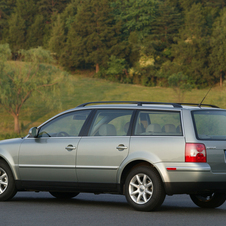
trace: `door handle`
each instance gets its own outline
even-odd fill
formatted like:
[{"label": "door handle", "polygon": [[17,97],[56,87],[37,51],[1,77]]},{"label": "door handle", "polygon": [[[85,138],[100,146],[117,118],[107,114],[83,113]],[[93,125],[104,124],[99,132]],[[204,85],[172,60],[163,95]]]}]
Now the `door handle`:
[{"label": "door handle", "polygon": [[70,144],[71,145],[68,145],[65,149],[69,151],[75,150],[77,148],[75,147],[74,146]]},{"label": "door handle", "polygon": [[122,144],[120,144],[115,148],[118,149],[120,151],[124,150],[125,149],[129,149],[127,147]]}]

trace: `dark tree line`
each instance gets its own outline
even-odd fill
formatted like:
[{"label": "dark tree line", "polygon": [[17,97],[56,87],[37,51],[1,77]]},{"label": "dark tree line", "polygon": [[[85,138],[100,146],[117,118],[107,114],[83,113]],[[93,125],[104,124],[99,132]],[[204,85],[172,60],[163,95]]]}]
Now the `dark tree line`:
[{"label": "dark tree line", "polygon": [[96,76],[126,83],[138,83],[148,86],[160,85],[167,86],[169,77],[173,74],[177,74],[188,77],[187,82],[194,87],[203,87],[218,83],[222,85],[225,78],[226,68],[226,0],[97,0],[0,0],[0,42],[9,44],[15,60],[17,58],[18,50],[34,48],[40,46],[51,51],[59,64],[72,71],[78,69],[90,69],[96,71]]}]

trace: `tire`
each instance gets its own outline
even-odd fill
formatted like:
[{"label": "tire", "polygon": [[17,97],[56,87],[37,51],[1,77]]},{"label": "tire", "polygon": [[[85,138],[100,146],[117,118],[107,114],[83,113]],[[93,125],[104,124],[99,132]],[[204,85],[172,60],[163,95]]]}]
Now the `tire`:
[{"label": "tire", "polygon": [[128,203],[135,209],[139,211],[153,211],[159,208],[163,202],[165,198],[165,192],[162,181],[157,171],[153,168],[147,167],[149,166],[140,166],[138,167],[133,169],[128,175],[125,182],[125,195]]},{"label": "tire", "polygon": [[15,182],[13,175],[8,165],[2,160],[0,160],[0,201],[6,201],[12,199],[15,195],[17,191],[16,189]]},{"label": "tire", "polygon": [[202,208],[216,208],[220,206],[225,202],[226,198],[226,194],[220,193],[211,193],[213,194],[204,195],[206,194],[195,195],[191,194],[190,197],[193,202],[198,206]]},{"label": "tire", "polygon": [[61,199],[70,199],[78,195],[80,193],[74,192],[49,192],[50,194],[56,198]]}]

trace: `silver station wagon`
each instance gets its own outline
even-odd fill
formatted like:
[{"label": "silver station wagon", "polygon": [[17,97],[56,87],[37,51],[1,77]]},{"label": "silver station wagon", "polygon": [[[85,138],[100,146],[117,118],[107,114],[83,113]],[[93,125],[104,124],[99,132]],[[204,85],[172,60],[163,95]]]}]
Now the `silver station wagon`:
[{"label": "silver station wagon", "polygon": [[183,194],[188,194],[193,202],[200,207],[207,208],[216,208],[223,204],[226,198],[226,111],[212,105],[129,101],[121,102],[91,102],[82,104],[75,108],[64,112],[50,119],[38,127],[31,128],[27,137],[0,141],[0,201],[10,200],[19,191],[47,191],[57,198],[73,198],[81,192],[121,194],[125,195],[128,202],[135,210],[146,211],[155,210],[160,207],[164,200],[166,195]]}]

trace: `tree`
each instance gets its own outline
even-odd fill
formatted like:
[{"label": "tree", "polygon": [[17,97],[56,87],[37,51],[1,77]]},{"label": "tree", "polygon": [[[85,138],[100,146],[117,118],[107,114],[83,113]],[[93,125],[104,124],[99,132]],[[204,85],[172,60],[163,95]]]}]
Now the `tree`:
[{"label": "tree", "polygon": [[17,14],[13,14],[10,19],[8,23],[9,23],[9,28],[8,35],[6,40],[9,44],[11,49],[14,53],[18,51],[20,49],[25,48],[26,34],[25,35],[26,30],[25,21]]},{"label": "tree", "polygon": [[157,2],[154,0],[127,0],[123,1],[117,0],[113,2],[112,6],[114,9],[115,18],[119,21],[123,22],[122,28],[123,32],[123,36],[129,36],[131,32],[137,32],[140,38],[141,39],[142,39],[150,33],[150,29],[152,26],[152,21],[154,20],[156,12],[156,8]]},{"label": "tree", "polygon": [[192,88],[188,81],[188,76],[185,75],[181,72],[180,72],[176,74],[172,74],[168,79],[169,86],[173,89],[176,94],[178,101],[181,103],[183,100],[185,92],[190,91],[191,91],[191,87]]},{"label": "tree", "polygon": [[38,15],[42,17],[43,19],[43,25],[42,23],[41,27],[45,27],[44,31],[45,31],[42,39],[43,45],[46,48],[48,48],[49,39],[51,38],[51,32],[53,24],[58,14],[62,13],[66,7],[70,4],[71,0],[38,0],[36,4],[38,13]]},{"label": "tree", "polygon": [[27,48],[35,48],[39,46],[43,46],[44,39],[46,31],[46,25],[44,19],[42,15],[37,14],[34,20],[34,23],[30,25],[27,29],[27,34],[26,38]]},{"label": "tree", "polygon": [[220,85],[222,88],[223,82],[223,77],[225,76],[226,72],[226,63],[225,65],[226,59],[226,9],[223,9],[220,17],[216,20],[215,24],[211,38],[211,42],[210,43],[211,47],[210,62],[210,66],[214,76],[220,80]]},{"label": "tree", "polygon": [[68,33],[67,40],[67,44],[65,54],[69,55],[68,56],[68,61],[71,67],[77,67],[84,63],[89,64],[94,64],[97,72],[98,72],[101,65],[106,65],[108,60],[111,55],[114,55],[122,58],[123,53],[120,48],[118,36],[120,32],[121,24],[119,23],[115,23],[114,17],[112,13],[112,10],[109,4],[109,0],[87,0],[79,6],[78,11],[76,15],[75,20],[71,25]]},{"label": "tree", "polygon": [[163,64],[167,61],[171,61],[173,59],[172,54],[172,45],[176,43],[176,40],[179,36],[179,30],[182,26],[183,22],[183,16],[178,5],[175,1],[172,2],[168,0],[161,0],[157,6],[156,13],[154,18],[150,26],[150,34],[144,39],[142,43],[142,47],[140,52],[140,56],[144,55],[148,60],[153,62],[153,65],[149,65],[146,69],[142,68],[143,74],[142,78],[143,84],[150,85],[154,85],[159,84],[163,81],[160,81],[159,70],[161,73],[161,68]]},{"label": "tree", "polygon": [[170,1],[166,0],[167,1],[161,1],[158,6],[158,10],[155,18],[151,26],[151,33],[143,43],[147,46],[146,50],[151,52],[150,55],[154,57],[156,67],[160,67],[162,63],[166,61],[167,59],[171,59],[171,45],[176,43],[175,39],[179,36],[179,30],[181,27],[183,23],[183,19],[182,15],[177,7],[173,5]]},{"label": "tree", "polygon": [[[197,87],[202,87],[206,86],[212,82],[208,65],[208,60],[210,48],[209,41],[209,31],[210,31],[208,26],[205,8],[203,8],[201,4],[193,4],[191,8],[186,12],[185,17],[185,26],[180,29],[179,34],[179,38],[177,38],[177,43],[172,45],[172,55],[173,59],[171,64],[166,64],[169,68],[169,73],[176,73],[181,72],[189,77],[189,82],[193,85]],[[164,64],[161,69],[165,72]]]},{"label": "tree", "polygon": [[65,8],[70,1],[71,3],[71,0],[38,0],[37,2],[37,6],[39,11],[41,15],[43,15],[46,20],[50,22],[51,18],[53,15],[54,14],[61,13]]},{"label": "tree", "polygon": [[64,24],[60,16],[60,14],[58,14],[57,19],[53,24],[51,35],[51,37],[48,44],[50,50],[55,54],[56,54],[57,58],[61,57],[63,49],[64,49],[66,37],[64,33]]},{"label": "tree", "polygon": [[27,1],[21,0],[17,0],[16,2],[16,6],[14,9],[14,13],[12,13],[8,21],[9,26],[8,30],[8,35],[6,41],[10,46],[11,50],[15,53],[16,52],[20,49],[27,49],[29,48],[27,40],[28,39],[27,35],[28,31],[28,28],[33,24],[35,16],[37,11],[33,0],[25,0]]},{"label": "tree", "polygon": [[[75,16],[76,16],[79,5],[83,3],[86,0],[72,0],[65,8],[62,13],[59,13],[52,17],[53,20],[50,34],[50,38],[48,40],[48,49],[49,49],[53,52],[57,59],[60,64],[68,68],[71,68],[71,63],[68,59],[70,54],[68,55],[72,51],[74,43],[73,42],[67,45],[68,48],[64,48],[66,47],[68,32],[75,21]],[[73,62],[72,65],[74,64]]]},{"label": "tree", "polygon": [[15,0],[0,0],[0,42],[3,38],[4,30],[6,29],[8,25],[7,24],[7,20],[14,8]]},{"label": "tree", "polygon": [[20,134],[19,117],[22,107],[32,94],[37,91],[41,94],[43,93],[43,88],[52,86],[56,85],[59,81],[60,76],[56,76],[57,72],[59,74],[62,72],[57,68],[47,63],[51,63],[53,60],[49,52],[41,48],[41,47],[33,49],[27,50],[21,50],[20,53],[23,59],[25,59],[26,63],[19,60],[15,62],[7,61],[6,56],[10,56],[11,52],[8,44],[3,44],[5,45],[0,45],[0,60],[1,65],[0,70],[0,104],[9,114],[13,116],[14,120],[14,131]]},{"label": "tree", "polygon": [[158,1],[152,0],[127,0],[123,1],[117,0],[110,5],[112,6],[116,21],[122,21],[121,33],[120,36],[124,45],[124,52],[126,53],[125,58],[131,66],[135,67],[138,61],[139,61],[141,48],[143,47],[142,41],[149,35],[151,30],[153,21],[156,16],[157,6]]}]

